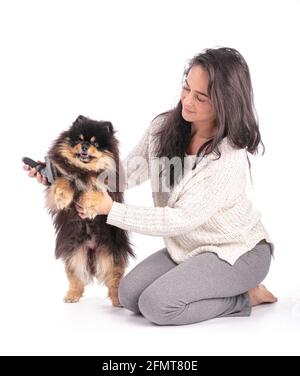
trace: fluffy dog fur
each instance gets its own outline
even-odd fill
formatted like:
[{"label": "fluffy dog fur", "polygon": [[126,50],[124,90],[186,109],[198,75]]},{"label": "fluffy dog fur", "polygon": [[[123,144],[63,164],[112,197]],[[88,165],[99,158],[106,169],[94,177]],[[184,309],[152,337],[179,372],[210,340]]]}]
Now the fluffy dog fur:
[{"label": "fluffy dog fur", "polygon": [[[101,200],[103,184],[99,180],[99,174],[104,171],[116,175],[116,190],[110,193],[108,185],[108,192],[114,201],[123,202],[123,189],[119,186],[120,180],[118,142],[114,135],[115,131],[111,123],[102,121],[95,121],[85,117],[79,116],[68,131],[63,132],[53,144],[48,153],[49,158],[56,173],[55,182],[46,189],[46,205],[52,215],[57,237],[55,255],[64,261],[66,273],[69,281],[69,288],[65,296],[65,302],[78,302],[84,291],[85,286],[95,278],[107,286],[109,298],[114,306],[120,306],[118,298],[118,286],[128,264],[129,255],[135,257],[126,231],[106,223],[107,215],[97,215],[97,206]],[[81,219],[75,208],[76,201],[84,208],[87,219]]]}]

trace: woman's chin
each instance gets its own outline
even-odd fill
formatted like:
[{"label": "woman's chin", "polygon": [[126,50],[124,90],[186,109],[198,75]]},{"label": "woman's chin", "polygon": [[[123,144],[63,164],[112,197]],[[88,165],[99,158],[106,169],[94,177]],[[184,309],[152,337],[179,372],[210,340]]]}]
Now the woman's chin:
[{"label": "woman's chin", "polygon": [[183,109],[182,114],[182,116],[184,120],[188,122],[192,122],[193,120],[193,115],[191,114],[186,113]]}]

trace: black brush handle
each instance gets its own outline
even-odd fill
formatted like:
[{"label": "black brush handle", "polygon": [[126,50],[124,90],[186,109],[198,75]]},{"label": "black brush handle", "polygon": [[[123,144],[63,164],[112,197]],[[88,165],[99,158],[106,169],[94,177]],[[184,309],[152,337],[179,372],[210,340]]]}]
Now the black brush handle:
[{"label": "black brush handle", "polygon": [[26,157],[23,157],[22,159],[23,163],[27,164],[28,165],[32,168],[36,168],[37,171],[39,171],[45,167],[45,164],[39,163],[35,161],[30,158]]}]

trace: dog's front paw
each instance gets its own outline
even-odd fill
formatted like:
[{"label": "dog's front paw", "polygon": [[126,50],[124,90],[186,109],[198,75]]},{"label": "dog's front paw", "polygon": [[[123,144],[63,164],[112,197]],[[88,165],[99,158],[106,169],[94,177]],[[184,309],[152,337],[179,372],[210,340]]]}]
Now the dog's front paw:
[{"label": "dog's front paw", "polygon": [[82,195],[79,201],[80,206],[84,209],[83,210],[84,215],[90,219],[94,219],[98,214],[99,216],[100,209],[99,205],[101,201],[103,193],[99,192],[95,191],[96,192],[87,192],[83,194]]},{"label": "dog's front paw", "polygon": [[58,210],[62,210],[68,207],[71,203],[73,199],[73,192],[69,190],[65,190],[65,189],[58,186],[55,190],[54,199],[55,205]]},{"label": "dog's front paw", "polygon": [[50,209],[54,211],[59,211],[68,208],[73,200],[74,195],[74,191],[71,186],[70,182],[66,179],[62,177],[58,177],[55,181],[50,187],[47,191],[46,202],[46,206]]},{"label": "dog's front paw", "polygon": [[94,219],[98,214],[98,212],[96,208],[97,207],[95,207],[91,205],[92,206],[86,206],[83,211],[84,216],[90,219]]}]

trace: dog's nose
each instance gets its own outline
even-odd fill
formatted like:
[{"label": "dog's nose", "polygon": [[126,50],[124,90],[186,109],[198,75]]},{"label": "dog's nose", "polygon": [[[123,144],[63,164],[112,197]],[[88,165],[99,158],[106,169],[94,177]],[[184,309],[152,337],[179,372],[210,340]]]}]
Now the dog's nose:
[{"label": "dog's nose", "polygon": [[81,146],[82,153],[83,152],[87,152],[89,147],[89,143],[87,142],[83,142]]}]

